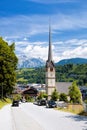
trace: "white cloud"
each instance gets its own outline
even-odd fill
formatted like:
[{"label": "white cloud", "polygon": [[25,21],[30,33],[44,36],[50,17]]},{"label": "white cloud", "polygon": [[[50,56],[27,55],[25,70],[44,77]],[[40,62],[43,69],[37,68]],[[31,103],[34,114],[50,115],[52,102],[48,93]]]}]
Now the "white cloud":
[{"label": "white cloud", "polygon": [[23,50],[25,51],[23,51],[26,56],[37,58],[42,58],[40,59],[46,60],[47,59],[48,51],[48,47],[43,47],[39,45],[33,46],[34,45],[29,45]]},{"label": "white cloud", "polygon": [[[87,40],[85,39],[70,39],[72,40],[62,41],[52,43],[52,47],[53,57],[54,62],[56,62],[62,59],[74,58],[76,57],[87,58]],[[35,58],[40,58],[46,61],[48,57],[48,42],[45,42],[45,46],[43,46],[44,44],[44,42],[25,42],[25,43],[21,41],[21,43],[20,41],[18,45],[16,42],[16,53],[19,55],[25,55],[30,58],[32,57]]]},{"label": "white cloud", "polygon": [[38,34],[42,34],[43,32],[43,34],[48,32],[48,25],[47,27],[48,20],[47,22],[48,18],[47,17],[49,16],[46,16],[42,17],[44,16],[34,15],[30,16],[18,15],[20,16],[8,17],[7,18],[5,17],[0,18],[0,34],[5,37],[12,39],[16,39],[22,37],[30,37],[30,36]]},{"label": "white cloud", "polygon": [[[29,37],[36,35],[47,34],[48,31],[49,17],[48,15],[36,15],[28,16],[20,15],[18,16],[11,17],[3,18],[5,17],[0,18],[0,34],[5,37],[10,37],[8,38],[14,39],[22,37],[27,37],[25,38]],[[77,13],[68,15],[64,14],[55,14],[51,15],[51,20],[52,30],[53,34],[54,32],[57,33],[61,31],[67,30],[71,30],[72,33],[72,30],[82,29],[86,29],[87,27],[87,16],[86,18],[87,12],[83,12],[78,15]],[[55,31],[56,30],[58,31]],[[39,37],[38,38],[39,40]]]},{"label": "white cloud", "polygon": [[72,40],[64,41],[62,47],[60,46],[56,46],[55,48],[56,52],[55,50],[55,55],[58,56],[58,60],[63,59],[75,58],[76,57],[87,58],[87,39],[81,39],[83,40],[79,39],[81,40],[77,39],[70,39]]},{"label": "white cloud", "polygon": [[[20,16],[5,18],[0,18],[0,33],[10,42],[8,43],[15,42],[16,46],[16,53],[19,54],[24,54],[30,57],[43,58],[41,59],[47,60],[48,54],[48,39],[43,39],[43,43],[41,40],[40,42],[40,38],[41,34],[47,36],[48,38],[48,16],[36,15],[32,16]],[[53,57],[54,61],[57,61],[61,59],[76,57],[82,57],[87,58],[87,39],[71,39],[68,37],[66,38],[69,40],[61,41],[56,41],[53,43]],[[52,15],[52,28],[53,32],[57,33],[58,32],[54,30],[62,31],[61,32],[64,30],[64,31],[71,30],[72,33],[72,30],[85,29],[87,29],[87,16],[86,18],[87,13],[81,13],[78,17],[78,14],[69,15],[61,14]],[[30,41],[32,36],[34,37],[36,34],[38,40],[33,42]],[[81,31],[81,35],[82,35],[82,31],[80,30]],[[51,40],[54,41],[54,39]],[[55,33],[54,35],[56,35]]]},{"label": "white cloud", "polygon": [[71,51],[71,50],[64,51],[62,55],[63,59],[72,58],[79,57],[83,58],[87,58],[87,47],[85,48],[84,48],[80,46],[81,47],[75,48],[75,49]]},{"label": "white cloud", "polygon": [[[58,14],[54,15],[50,18],[52,18],[52,24],[53,26],[52,25],[53,29],[57,30],[55,29],[62,30],[75,30],[83,28],[87,28],[87,16],[86,18],[87,12],[83,12],[81,13],[78,14],[78,13],[68,15],[66,14]],[[55,20],[56,18],[56,22]]]}]

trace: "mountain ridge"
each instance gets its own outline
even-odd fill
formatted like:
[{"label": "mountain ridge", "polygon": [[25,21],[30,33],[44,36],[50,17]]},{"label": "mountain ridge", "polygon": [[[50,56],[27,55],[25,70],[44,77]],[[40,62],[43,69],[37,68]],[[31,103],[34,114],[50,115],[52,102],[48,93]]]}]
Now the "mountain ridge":
[{"label": "mountain ridge", "polygon": [[45,61],[43,59],[39,58],[28,58],[27,56],[23,55],[17,58],[19,59],[18,63],[18,68],[32,68],[41,67],[45,65]]},{"label": "mountain ridge", "polygon": [[71,64],[86,64],[87,63],[87,59],[83,58],[69,58],[71,59],[66,59],[60,60],[60,61],[56,63],[56,65],[60,65]]},{"label": "mountain ridge", "polygon": [[[27,56],[23,55],[19,57],[18,56],[19,61],[18,64],[18,68],[34,68],[41,67],[45,66],[46,61],[42,60],[44,59],[38,58],[28,58]],[[69,58],[71,59],[66,59],[60,60],[60,61],[55,63],[55,65],[59,65],[72,64],[87,64],[87,59],[83,58]]]}]

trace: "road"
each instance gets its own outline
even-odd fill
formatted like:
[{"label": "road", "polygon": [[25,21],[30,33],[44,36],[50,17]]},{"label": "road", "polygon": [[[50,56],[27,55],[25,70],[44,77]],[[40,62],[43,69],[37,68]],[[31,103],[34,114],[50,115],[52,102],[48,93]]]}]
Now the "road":
[{"label": "road", "polygon": [[78,116],[70,113],[63,112],[56,110],[48,108],[47,108],[44,106],[38,106],[31,103],[24,103],[20,104],[20,107],[12,107],[11,109],[12,113],[12,117],[14,129],[12,130],[87,130],[87,117]]},{"label": "road", "polygon": [[23,111],[22,110],[21,108],[13,107],[11,109],[12,115],[12,119],[13,129],[11,130],[30,130],[28,129],[33,130],[43,130],[39,124],[37,123],[39,122],[37,122],[28,115]]}]

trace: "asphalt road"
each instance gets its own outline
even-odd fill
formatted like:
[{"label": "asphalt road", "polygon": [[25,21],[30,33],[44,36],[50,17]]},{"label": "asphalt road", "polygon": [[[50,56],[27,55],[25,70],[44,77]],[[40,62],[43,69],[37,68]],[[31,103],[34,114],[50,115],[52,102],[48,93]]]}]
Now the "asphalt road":
[{"label": "asphalt road", "polygon": [[34,119],[33,120],[31,116],[30,118],[30,116],[25,113],[27,112],[21,111],[23,110],[19,107],[12,107],[11,110],[12,118],[12,122],[13,126],[12,124],[12,130],[43,130],[42,128],[38,123],[38,121],[37,123]]},{"label": "asphalt road", "polygon": [[63,112],[49,108],[44,107],[46,106],[41,106],[35,105],[31,103],[22,103],[19,108],[13,108],[13,112],[16,126],[16,130],[87,130],[87,117],[78,116],[70,113]]}]

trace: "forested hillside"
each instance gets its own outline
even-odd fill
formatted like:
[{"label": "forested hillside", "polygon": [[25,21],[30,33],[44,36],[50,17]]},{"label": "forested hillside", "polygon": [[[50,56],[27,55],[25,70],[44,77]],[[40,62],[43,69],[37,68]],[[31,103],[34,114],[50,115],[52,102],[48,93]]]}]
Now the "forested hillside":
[{"label": "forested hillside", "polygon": [[87,64],[87,59],[83,58],[72,58],[70,59],[66,59],[60,60],[60,61],[56,63],[56,65],[60,65],[71,64]]},{"label": "forested hillside", "polygon": [[[56,66],[56,81],[59,82],[74,82],[72,81],[77,80],[78,84],[81,85],[87,85],[87,64],[80,65],[66,64],[68,65],[60,66],[62,65]],[[41,67],[43,68],[29,69],[23,69],[17,70],[17,83],[45,83],[45,67]]]}]

